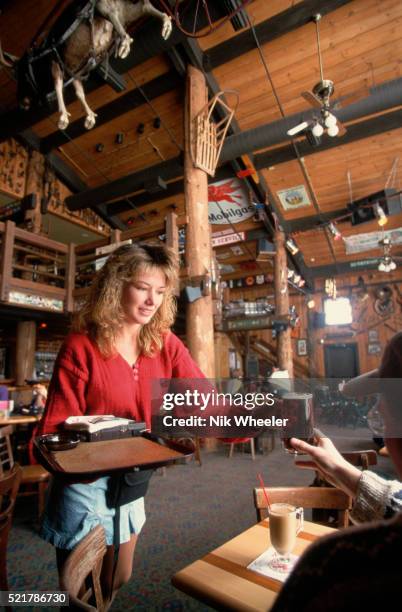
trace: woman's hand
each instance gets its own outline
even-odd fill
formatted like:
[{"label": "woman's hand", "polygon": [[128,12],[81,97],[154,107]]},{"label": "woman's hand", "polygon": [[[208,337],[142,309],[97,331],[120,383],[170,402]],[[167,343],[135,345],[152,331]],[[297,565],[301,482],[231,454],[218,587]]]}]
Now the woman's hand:
[{"label": "woman's hand", "polygon": [[33,391],[34,400],[34,404],[37,406],[44,407],[46,403],[47,397],[48,392],[46,387],[44,385],[40,384],[35,384],[32,389]]},{"label": "woman's hand", "polygon": [[321,433],[317,438],[318,442],[316,447],[296,438],[291,438],[290,442],[293,448],[300,452],[307,453],[313,461],[298,459],[294,463],[301,468],[318,470],[322,477],[333,485],[343,490],[349,495],[355,497],[361,475],[360,470],[344,459],[329,438],[323,437]]}]

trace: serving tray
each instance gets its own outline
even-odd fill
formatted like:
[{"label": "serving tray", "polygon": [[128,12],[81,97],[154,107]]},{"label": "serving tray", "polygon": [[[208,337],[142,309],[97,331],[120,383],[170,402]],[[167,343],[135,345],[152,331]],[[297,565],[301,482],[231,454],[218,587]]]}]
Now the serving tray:
[{"label": "serving tray", "polygon": [[151,469],[161,467],[171,463],[183,463],[194,454],[194,445],[186,445],[167,439],[153,438],[149,433],[133,437],[105,441],[89,442],[81,441],[76,447],[66,450],[51,451],[46,444],[46,435],[37,437],[34,441],[37,451],[36,455],[41,464],[51,473],[69,476],[89,477],[106,475],[117,470],[123,470],[138,467],[144,469]]}]

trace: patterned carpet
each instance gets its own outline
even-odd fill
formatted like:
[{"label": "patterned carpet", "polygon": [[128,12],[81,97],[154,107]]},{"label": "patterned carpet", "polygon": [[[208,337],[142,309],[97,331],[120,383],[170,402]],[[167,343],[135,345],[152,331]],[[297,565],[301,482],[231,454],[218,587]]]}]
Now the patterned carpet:
[{"label": "patterned carpet", "polygon": [[[203,464],[200,468],[196,462],[167,469],[165,478],[158,473],[153,476],[146,499],[147,521],[139,540],[135,557],[133,579],[121,590],[114,602],[113,610],[176,611],[199,611],[211,609],[175,590],[170,583],[171,576],[180,569],[255,523],[252,488],[257,485],[257,473],[261,472],[267,485],[306,485],[312,481],[312,473],[294,468],[292,458],[281,450],[278,443],[275,450],[265,456],[259,455],[253,463],[250,454],[237,451],[231,461],[227,456],[229,447],[221,446],[215,453],[203,453]],[[20,498],[9,543],[8,564],[10,588],[20,590],[57,590],[58,585],[53,548],[38,537],[37,527],[31,517],[37,512],[34,498]],[[368,431],[350,430],[341,432],[332,430],[331,434],[339,448],[346,450],[373,448]],[[381,457],[376,471],[393,476],[393,471],[389,459]]]}]

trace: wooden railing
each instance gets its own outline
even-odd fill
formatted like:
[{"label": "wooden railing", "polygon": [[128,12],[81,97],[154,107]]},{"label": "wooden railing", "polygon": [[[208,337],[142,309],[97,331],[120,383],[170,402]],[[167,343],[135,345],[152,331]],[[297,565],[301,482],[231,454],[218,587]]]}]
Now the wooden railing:
[{"label": "wooden railing", "polygon": [[[68,313],[73,312],[87,293],[93,277],[97,270],[99,261],[106,256],[98,251],[114,243],[120,243],[131,239],[133,241],[144,238],[144,228],[135,228],[122,232],[118,230],[112,231],[110,238],[105,238],[83,245],[65,244],[54,241],[42,235],[34,234],[16,227],[12,221],[0,222],[0,302],[7,303],[22,307]],[[166,243],[178,250],[178,226],[185,225],[188,220],[184,217],[178,218],[172,211],[165,220],[165,224],[157,227],[149,227],[146,238],[155,237],[161,233],[166,233]],[[186,269],[181,269],[181,276],[186,276]]]},{"label": "wooden railing", "polygon": [[74,280],[73,255],[73,247],[52,240],[44,236],[31,233],[16,227],[13,222],[0,223],[1,248],[0,287],[0,301],[30,308],[50,310],[61,312],[68,311],[72,308],[71,294]]}]

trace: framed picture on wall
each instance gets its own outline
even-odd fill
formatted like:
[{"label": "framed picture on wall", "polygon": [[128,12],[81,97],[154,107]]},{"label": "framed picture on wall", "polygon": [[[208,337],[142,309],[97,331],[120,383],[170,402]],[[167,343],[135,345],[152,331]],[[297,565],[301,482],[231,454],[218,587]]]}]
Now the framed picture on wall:
[{"label": "framed picture on wall", "polygon": [[298,339],[297,342],[297,355],[300,356],[306,356],[307,354],[307,340],[305,339]]},{"label": "framed picture on wall", "polygon": [[375,355],[381,353],[381,346],[378,342],[374,343],[374,342],[368,344],[368,354],[371,355]]},{"label": "framed picture on wall", "polygon": [[372,329],[368,331],[368,337],[369,343],[373,343],[378,342],[379,337],[377,329]]}]

